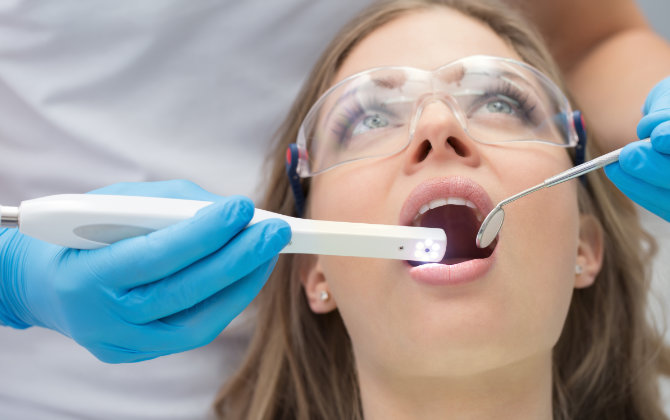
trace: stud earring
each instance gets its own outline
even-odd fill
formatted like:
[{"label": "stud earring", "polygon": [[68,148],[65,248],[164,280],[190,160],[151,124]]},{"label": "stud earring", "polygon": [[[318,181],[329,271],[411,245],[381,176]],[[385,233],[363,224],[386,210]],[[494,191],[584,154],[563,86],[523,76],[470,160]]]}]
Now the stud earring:
[{"label": "stud earring", "polygon": [[328,292],[324,290],[325,291],[321,291],[319,297],[321,301],[325,302],[329,300],[330,296]]},{"label": "stud earring", "polygon": [[578,264],[575,267],[575,273],[578,275],[582,274],[583,270],[582,266]]}]

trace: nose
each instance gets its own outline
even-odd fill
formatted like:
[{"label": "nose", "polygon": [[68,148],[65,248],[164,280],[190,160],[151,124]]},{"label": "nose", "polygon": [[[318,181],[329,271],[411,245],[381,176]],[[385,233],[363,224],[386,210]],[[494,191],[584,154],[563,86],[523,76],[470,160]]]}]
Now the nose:
[{"label": "nose", "polygon": [[411,141],[406,152],[406,168],[409,172],[413,172],[424,166],[449,162],[476,167],[480,162],[480,156],[477,144],[468,135],[451,106],[441,100],[433,99],[420,106],[415,117],[415,126]]}]

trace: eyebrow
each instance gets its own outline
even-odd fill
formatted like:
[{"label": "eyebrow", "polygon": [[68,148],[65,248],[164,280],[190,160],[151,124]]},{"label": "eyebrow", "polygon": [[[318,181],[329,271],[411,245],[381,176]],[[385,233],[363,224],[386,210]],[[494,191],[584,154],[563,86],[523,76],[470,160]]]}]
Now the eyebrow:
[{"label": "eyebrow", "polygon": [[[437,69],[432,71],[428,70],[416,69],[424,72],[435,74],[446,83],[452,83],[460,81],[464,78],[467,73],[464,65],[460,64],[459,65],[449,66],[443,69]],[[405,72],[400,73],[396,73],[370,80],[377,86],[389,89],[399,88],[405,84],[407,80],[407,76]],[[412,69],[416,68],[407,66]]]},{"label": "eyebrow", "polygon": [[492,76],[504,80],[517,86],[518,87],[522,85],[530,87],[535,88],[535,86],[527,80],[524,76],[512,71],[500,70],[493,74],[489,72],[479,71],[463,72],[462,79],[467,75]]},{"label": "eyebrow", "polygon": [[[538,87],[531,83],[523,76],[516,72],[499,69],[494,74],[478,69],[474,71],[468,71],[465,65],[459,63],[458,65],[448,65],[443,69],[436,69],[432,71],[434,75],[447,84],[458,83],[464,80],[468,75],[493,76],[504,80],[522,90],[530,88],[537,94],[543,91],[542,87]],[[407,75],[403,72],[396,72],[369,79],[377,87],[390,90],[400,88],[407,82]],[[358,86],[338,98],[329,108],[325,116],[325,120],[330,120],[333,111],[338,105],[351,97],[356,95],[359,90]]]},{"label": "eyebrow", "polygon": [[464,64],[460,64],[456,66],[447,65],[447,66],[443,68],[439,68],[433,71],[433,75],[437,73],[437,77],[444,82],[448,84],[462,81],[467,73]]},{"label": "eyebrow", "polygon": [[404,85],[407,80],[407,78],[404,72],[394,72],[394,74],[390,74],[383,77],[372,79],[374,85],[382,88],[389,89],[394,89]]},{"label": "eyebrow", "polygon": [[[408,79],[404,72],[393,72],[392,74],[388,74],[377,78],[371,78],[370,80],[375,86],[389,90],[396,89],[404,85]],[[351,97],[356,95],[359,90],[359,86],[357,86],[353,89],[349,90],[343,95],[337,98],[337,99],[329,108],[324,118],[327,122],[331,117],[333,110],[337,108],[338,105]]]}]

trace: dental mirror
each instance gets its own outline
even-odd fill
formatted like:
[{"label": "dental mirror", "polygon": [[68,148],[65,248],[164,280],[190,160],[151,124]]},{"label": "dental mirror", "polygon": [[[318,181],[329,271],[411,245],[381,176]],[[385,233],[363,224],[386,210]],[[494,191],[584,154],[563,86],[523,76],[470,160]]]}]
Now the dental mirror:
[{"label": "dental mirror", "polygon": [[500,203],[484,219],[476,237],[476,243],[479,248],[484,248],[490,245],[494,240],[498,234],[503,224],[505,214]]},{"label": "dental mirror", "polygon": [[[619,160],[619,156],[622,148],[616,150],[581,164],[547,179],[542,183],[521,192],[502,201],[487,215],[479,229],[476,238],[476,245],[480,248],[484,248],[490,245],[497,236],[502,226],[504,218],[504,213],[503,206],[538,190],[556,185],[569,180],[575,178]],[[650,142],[649,138],[642,141]]]}]

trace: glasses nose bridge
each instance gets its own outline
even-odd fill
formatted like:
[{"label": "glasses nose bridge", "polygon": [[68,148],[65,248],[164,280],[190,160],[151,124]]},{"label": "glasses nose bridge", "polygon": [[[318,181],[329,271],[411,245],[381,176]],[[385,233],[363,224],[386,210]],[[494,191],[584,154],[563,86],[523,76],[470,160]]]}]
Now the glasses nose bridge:
[{"label": "glasses nose bridge", "polygon": [[429,108],[442,105],[445,109],[443,111],[451,114],[465,131],[467,127],[467,122],[464,113],[459,104],[453,96],[447,92],[441,91],[432,91],[421,96],[416,102],[416,109],[410,125],[412,136],[418,126],[425,111]]}]

